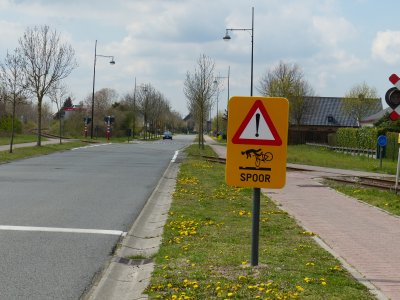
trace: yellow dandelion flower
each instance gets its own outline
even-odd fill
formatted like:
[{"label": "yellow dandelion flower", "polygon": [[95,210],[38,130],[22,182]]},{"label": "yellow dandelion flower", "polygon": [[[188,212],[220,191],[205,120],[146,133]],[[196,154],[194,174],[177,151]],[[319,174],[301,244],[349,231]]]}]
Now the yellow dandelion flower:
[{"label": "yellow dandelion flower", "polygon": [[305,277],[304,280],[307,284],[308,283],[312,282],[312,279],[308,277]]},{"label": "yellow dandelion flower", "polygon": [[297,285],[296,288],[299,292],[304,292],[304,288],[299,285]]}]

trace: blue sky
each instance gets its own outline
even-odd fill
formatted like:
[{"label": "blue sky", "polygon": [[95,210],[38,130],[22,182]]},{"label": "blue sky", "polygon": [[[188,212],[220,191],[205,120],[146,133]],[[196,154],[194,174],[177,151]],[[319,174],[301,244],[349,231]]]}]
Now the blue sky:
[{"label": "blue sky", "polygon": [[[0,60],[4,59],[6,52],[17,47],[19,38],[28,26],[46,24],[61,33],[62,38],[74,47],[79,67],[65,80],[76,104],[90,94],[92,89],[94,45],[97,38],[97,54],[115,56],[116,65],[110,66],[106,58],[98,58],[96,69],[96,90],[103,88],[114,88],[121,96],[133,91],[135,76],[138,85],[150,83],[169,100],[173,109],[184,115],[188,112],[183,87],[186,71],[193,72],[200,54],[205,54],[215,61],[215,76],[226,76],[230,65],[230,95],[249,95],[250,75],[251,39],[247,32],[236,31],[231,34],[232,39],[227,43],[222,40],[226,28],[251,28],[251,6],[255,7],[254,62],[254,84],[256,88],[262,75],[280,61],[298,64],[318,96],[341,97],[354,85],[364,82],[377,89],[379,95],[383,100],[386,90],[391,87],[388,77],[393,73],[400,72],[400,36],[399,3],[392,0],[164,0],[0,0]],[[219,109],[226,107],[227,95],[226,80],[222,80],[223,89],[219,98]]]}]

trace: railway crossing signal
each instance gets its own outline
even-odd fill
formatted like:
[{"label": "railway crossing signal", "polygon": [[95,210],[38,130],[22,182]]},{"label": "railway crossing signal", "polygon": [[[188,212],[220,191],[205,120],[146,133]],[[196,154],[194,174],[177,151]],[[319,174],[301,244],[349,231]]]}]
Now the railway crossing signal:
[{"label": "railway crossing signal", "polygon": [[390,120],[395,121],[400,118],[400,78],[396,74],[392,74],[389,78],[389,81],[395,86],[391,88],[386,92],[385,97],[386,102],[393,111],[389,114]]}]

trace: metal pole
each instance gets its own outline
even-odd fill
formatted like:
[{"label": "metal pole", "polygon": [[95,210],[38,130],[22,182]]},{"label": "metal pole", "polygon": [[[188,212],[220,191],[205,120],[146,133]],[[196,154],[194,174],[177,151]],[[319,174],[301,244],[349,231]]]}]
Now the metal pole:
[{"label": "metal pole", "polygon": [[132,139],[133,139],[135,135],[135,131],[136,115],[136,77],[135,77],[134,94],[133,104],[133,108],[134,112],[133,113],[133,122]]},{"label": "metal pole", "polygon": [[251,262],[251,266],[256,266],[258,265],[259,243],[259,231],[260,209],[260,188],[254,188],[253,191],[253,203],[252,224],[252,241]]},{"label": "metal pole", "polygon": [[91,117],[92,118],[91,125],[91,139],[93,139],[94,119],[94,101],[95,83],[95,76],[96,64],[96,60],[97,52],[96,54],[97,48],[97,39],[95,42],[94,65],[93,78],[92,100]]},{"label": "metal pole", "polygon": [[217,113],[216,126],[217,136],[218,138],[219,127],[218,118],[219,120],[218,107],[218,102],[219,90],[217,93],[216,106]]},{"label": "metal pole", "polygon": [[254,7],[252,7],[252,21],[251,38],[251,47],[252,45],[251,54],[251,91],[250,95],[253,96],[253,69],[254,45]]},{"label": "metal pole", "polygon": [[[253,204],[252,227],[252,242],[251,265],[256,267],[258,264],[259,244],[259,231],[260,209],[260,188],[253,188]],[[253,96],[253,68],[254,46],[254,7],[252,7],[252,17],[251,40],[251,47],[252,45],[251,54],[251,86],[250,95]]]},{"label": "metal pole", "polygon": [[398,187],[399,177],[400,169],[399,171],[400,163],[400,148],[399,146],[398,159],[397,165],[396,178],[395,187],[395,191],[397,191]]}]

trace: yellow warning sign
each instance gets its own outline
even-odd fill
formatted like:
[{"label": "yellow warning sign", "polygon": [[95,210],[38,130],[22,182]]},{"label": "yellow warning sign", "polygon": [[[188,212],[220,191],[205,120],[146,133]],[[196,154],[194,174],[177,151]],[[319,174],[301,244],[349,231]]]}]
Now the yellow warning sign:
[{"label": "yellow warning sign", "polygon": [[287,98],[273,97],[240,97],[236,96],[229,99],[228,110],[227,156],[226,165],[226,181],[228,185],[243,187],[266,188],[281,188],[285,185],[286,177],[287,140],[288,130],[288,111],[289,107]]}]

